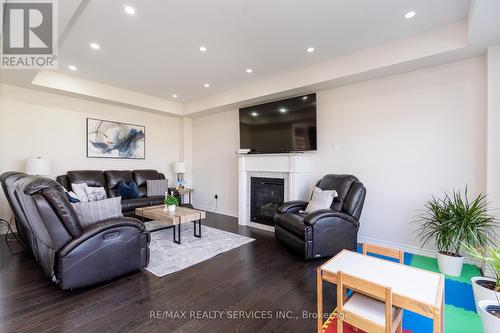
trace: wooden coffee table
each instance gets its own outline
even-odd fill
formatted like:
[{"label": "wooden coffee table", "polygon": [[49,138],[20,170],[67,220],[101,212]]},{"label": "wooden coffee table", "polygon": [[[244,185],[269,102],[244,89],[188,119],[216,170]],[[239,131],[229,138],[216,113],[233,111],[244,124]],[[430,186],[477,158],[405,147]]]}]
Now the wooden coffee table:
[{"label": "wooden coffee table", "polygon": [[[157,206],[153,206],[138,208],[136,208],[135,213],[137,216],[142,217],[143,221],[146,218],[159,221],[167,226],[174,226],[173,239],[176,244],[181,244],[181,226],[183,223],[194,222],[194,236],[200,238],[201,238],[201,220],[206,218],[206,212],[184,207],[176,207],[175,212],[164,211],[165,205],[159,205]],[[177,232],[177,238],[175,237]]]}]

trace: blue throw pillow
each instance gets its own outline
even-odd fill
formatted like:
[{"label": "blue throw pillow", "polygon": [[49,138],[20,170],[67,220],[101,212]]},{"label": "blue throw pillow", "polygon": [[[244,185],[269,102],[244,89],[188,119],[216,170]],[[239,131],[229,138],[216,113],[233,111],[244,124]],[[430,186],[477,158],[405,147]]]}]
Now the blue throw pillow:
[{"label": "blue throw pillow", "polygon": [[79,203],[80,201],[77,197],[76,199],[76,195],[74,196],[72,196],[69,192],[65,191],[65,193],[70,203]]},{"label": "blue throw pillow", "polygon": [[139,192],[137,184],[133,181],[131,181],[127,184],[122,180],[121,179],[118,183],[117,188],[118,186],[118,192],[122,199],[134,199],[139,197]]}]

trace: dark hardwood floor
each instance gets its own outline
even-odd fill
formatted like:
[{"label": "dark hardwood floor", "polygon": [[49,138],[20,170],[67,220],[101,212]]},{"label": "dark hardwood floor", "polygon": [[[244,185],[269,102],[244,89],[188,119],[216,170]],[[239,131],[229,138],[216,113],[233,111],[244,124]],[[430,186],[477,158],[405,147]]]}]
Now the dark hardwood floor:
[{"label": "dark hardwood floor", "polygon": [[[235,218],[217,214],[209,214],[203,224],[213,227],[255,238],[255,241],[160,279],[145,270],[105,283],[78,290],[62,291],[46,277],[29,252],[11,255],[2,237],[1,243],[0,272],[0,332],[256,332],[312,332],[316,330],[316,269],[324,260],[306,262],[292,255],[275,240],[273,233],[246,227],[239,227]],[[326,310],[331,312],[335,299],[335,288],[327,285],[324,297]],[[192,311],[200,311],[200,318],[192,317]],[[22,249],[11,241],[12,247],[16,250]],[[285,318],[277,318],[276,311],[282,314]],[[169,314],[179,318],[167,318]],[[244,316],[255,316],[248,320]]]}]

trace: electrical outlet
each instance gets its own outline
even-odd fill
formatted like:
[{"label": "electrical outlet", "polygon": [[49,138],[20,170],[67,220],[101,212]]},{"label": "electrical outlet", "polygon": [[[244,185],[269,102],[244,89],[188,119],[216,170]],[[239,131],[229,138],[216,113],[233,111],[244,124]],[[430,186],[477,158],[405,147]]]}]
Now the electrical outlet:
[{"label": "electrical outlet", "polygon": [[217,194],[215,194],[214,197],[217,201],[219,199],[219,195]]}]

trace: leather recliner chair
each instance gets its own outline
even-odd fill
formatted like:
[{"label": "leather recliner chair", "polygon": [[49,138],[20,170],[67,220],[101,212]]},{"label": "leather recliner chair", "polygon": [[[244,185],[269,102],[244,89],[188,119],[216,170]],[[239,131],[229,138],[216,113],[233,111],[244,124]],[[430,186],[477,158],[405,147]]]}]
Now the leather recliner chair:
[{"label": "leather recliner chair", "polygon": [[17,201],[15,198],[14,190],[12,184],[17,181],[17,180],[26,176],[26,174],[19,172],[14,171],[12,172],[7,172],[0,175],[0,181],[5,195],[8,203],[11,208],[14,217],[17,233],[20,239],[27,245],[31,248],[32,247],[30,243],[29,235],[32,233],[29,226],[21,214],[20,215],[21,210]]},{"label": "leather recliner chair", "polygon": [[279,207],[275,217],[275,238],[305,260],[316,258],[333,256],[343,249],[354,250],[357,246],[357,237],[359,226],[359,221],[366,194],[366,190],[363,184],[355,177],[351,175],[326,175],[315,185],[324,190],[336,190],[338,194],[329,209],[320,210],[307,214],[300,212],[306,209],[308,201],[294,201],[286,202]]},{"label": "leather recliner chair", "polygon": [[110,218],[85,227],[81,226],[75,211],[69,202],[60,184],[48,178],[9,172],[0,175],[0,181],[10,204],[18,225],[22,225],[24,235],[23,239],[31,249],[36,259],[46,274],[63,289],[68,289],[82,287],[112,279],[147,266],[149,259],[149,246],[150,237],[149,232],[145,230],[144,224],[137,219],[125,217]]}]

